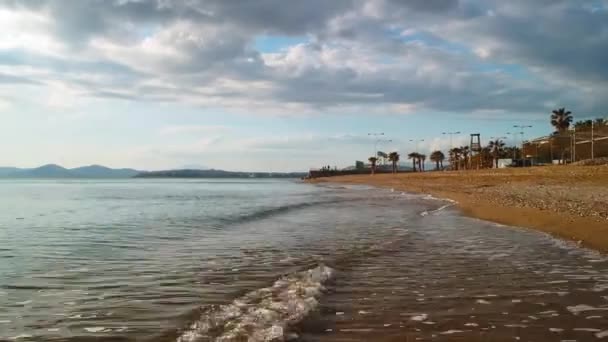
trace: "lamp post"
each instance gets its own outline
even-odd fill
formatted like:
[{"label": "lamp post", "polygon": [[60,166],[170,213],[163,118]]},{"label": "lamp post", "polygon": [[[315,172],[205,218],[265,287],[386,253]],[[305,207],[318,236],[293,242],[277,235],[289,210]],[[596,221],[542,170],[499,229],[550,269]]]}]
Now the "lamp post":
[{"label": "lamp post", "polygon": [[378,138],[379,136],[383,136],[386,135],[382,132],[383,133],[368,133],[368,136],[371,136],[375,138],[377,140],[374,143],[374,152],[373,156],[376,157],[377,157],[377,148]]},{"label": "lamp post", "polygon": [[525,162],[523,162],[525,160],[524,147],[524,130],[527,128],[532,128],[532,126],[530,125],[515,125],[512,127],[517,128],[522,130],[519,132],[521,136],[521,143],[522,163],[523,163],[525,167]]},{"label": "lamp post", "polygon": [[376,152],[374,153],[376,153],[375,157],[378,157],[377,147],[378,143],[384,142],[389,143],[387,142],[391,142],[394,140],[388,139],[377,139],[375,143],[374,148]]},{"label": "lamp post", "polygon": [[413,142],[415,142],[416,149],[415,150],[416,154],[418,151],[418,146],[419,142],[423,142],[426,140],[422,139],[417,140],[415,139],[411,139],[408,141]]},{"label": "lamp post", "polygon": [[461,134],[461,132],[459,131],[455,132],[443,132],[442,135],[449,135],[450,139],[450,149],[454,148],[453,147],[453,142],[452,144],[453,139],[453,135]]},{"label": "lamp post", "polygon": [[[516,156],[517,158],[516,152],[517,154],[516,147],[517,143],[516,140],[517,140],[515,135],[519,133],[506,132],[505,134],[511,136],[512,136],[513,141],[514,143],[513,156],[513,160],[517,159]],[[522,152],[523,154],[523,151]]]}]

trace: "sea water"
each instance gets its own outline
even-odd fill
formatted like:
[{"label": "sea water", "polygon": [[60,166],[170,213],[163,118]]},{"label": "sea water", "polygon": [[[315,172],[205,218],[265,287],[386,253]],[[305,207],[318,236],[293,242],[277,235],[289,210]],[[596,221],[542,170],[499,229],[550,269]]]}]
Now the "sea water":
[{"label": "sea water", "polygon": [[608,336],[608,260],[601,255],[532,231],[501,226],[461,216],[452,203],[430,197],[360,186],[312,185],[290,180],[6,180],[0,181],[0,340],[42,341],[342,341],[463,340],[469,341],[556,340],[590,341]]}]

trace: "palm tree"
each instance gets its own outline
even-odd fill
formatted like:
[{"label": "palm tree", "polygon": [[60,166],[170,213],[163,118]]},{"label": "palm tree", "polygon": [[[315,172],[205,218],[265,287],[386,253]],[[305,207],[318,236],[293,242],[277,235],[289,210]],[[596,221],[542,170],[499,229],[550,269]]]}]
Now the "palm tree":
[{"label": "palm tree", "polygon": [[378,158],[373,156],[369,158],[368,159],[371,164],[371,174],[373,175],[375,174],[376,164],[378,160]]},{"label": "palm tree", "polygon": [[413,172],[415,172],[417,171],[416,164],[417,166],[417,161],[419,154],[416,152],[412,152],[408,154],[408,158],[412,160],[413,170]]},{"label": "palm tree", "polygon": [[521,148],[514,146],[508,146],[503,149],[504,155],[507,158],[517,159],[517,157],[520,153]]},{"label": "palm tree", "polygon": [[430,160],[436,163],[436,170],[440,170],[440,162],[441,164],[441,170],[443,167],[442,163],[445,158],[445,156],[442,151],[437,150],[435,151],[433,151],[430,156]]},{"label": "palm tree", "polygon": [[399,163],[400,156],[398,152],[391,152],[388,156],[388,160],[392,162],[392,167],[393,173],[397,173],[398,168],[397,165],[398,161]]},{"label": "palm tree", "polygon": [[504,150],[505,143],[501,140],[499,139],[495,139],[497,140],[490,141],[489,146],[488,146],[492,154],[494,160],[495,166],[495,168],[498,168],[498,161]]},{"label": "palm tree", "polygon": [[603,126],[608,125],[608,119],[602,118],[597,118],[594,120],[594,124],[596,127],[600,127]]},{"label": "palm tree", "polygon": [[555,127],[556,132],[562,133],[566,131],[569,127],[573,120],[572,112],[564,110],[566,108],[560,108],[552,111],[551,118],[551,125]]},{"label": "palm tree", "polygon": [[460,148],[456,147],[449,150],[450,161],[450,165],[452,170],[458,170],[459,168],[459,163],[460,157],[462,152]]},{"label": "palm tree", "polygon": [[485,168],[490,167],[488,168],[492,168],[494,163],[493,160],[492,156],[492,152],[489,146],[483,146],[481,150],[478,155],[480,156],[481,162],[481,167]]},{"label": "palm tree", "polygon": [[422,172],[423,171],[425,171],[425,161],[427,157],[425,154],[419,154],[418,157],[419,170]]},{"label": "palm tree", "polygon": [[586,120],[582,121],[578,121],[574,123],[574,126],[577,131],[591,128],[593,121],[591,120]]},{"label": "palm tree", "polygon": [[463,158],[464,164],[464,169],[468,169],[468,162],[470,153],[470,149],[469,146],[461,146],[460,149]]}]

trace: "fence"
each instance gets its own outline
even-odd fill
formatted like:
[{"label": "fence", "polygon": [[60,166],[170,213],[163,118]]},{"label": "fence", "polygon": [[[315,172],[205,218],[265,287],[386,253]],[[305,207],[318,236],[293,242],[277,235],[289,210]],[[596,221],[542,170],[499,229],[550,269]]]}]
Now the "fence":
[{"label": "fence", "polygon": [[602,157],[608,157],[608,125],[600,125],[602,126],[587,127],[576,130],[572,130],[558,134],[539,138],[529,141],[524,144],[524,155],[538,163],[552,163],[555,161],[571,162]]}]

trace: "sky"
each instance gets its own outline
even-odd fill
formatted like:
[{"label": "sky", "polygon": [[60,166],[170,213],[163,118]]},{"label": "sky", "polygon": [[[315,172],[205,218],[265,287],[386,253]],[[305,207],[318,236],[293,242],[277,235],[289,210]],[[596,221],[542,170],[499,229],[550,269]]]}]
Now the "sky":
[{"label": "sky", "polygon": [[[608,116],[608,0],[301,0],[78,0],[0,0],[0,166],[34,167],[51,162],[70,167],[93,164],[153,170],[196,167],[251,171],[302,171],[325,165],[344,167],[372,156],[377,140],[368,133],[384,133],[384,141],[378,142],[378,150],[408,153],[417,149],[422,153],[468,143],[470,133],[480,133],[483,144],[493,137],[505,137],[509,145],[521,141],[506,133],[520,132],[513,125],[526,125],[524,139],[550,133],[550,111],[563,106],[574,113],[575,120]],[[458,132],[452,140],[442,132]]]}]

